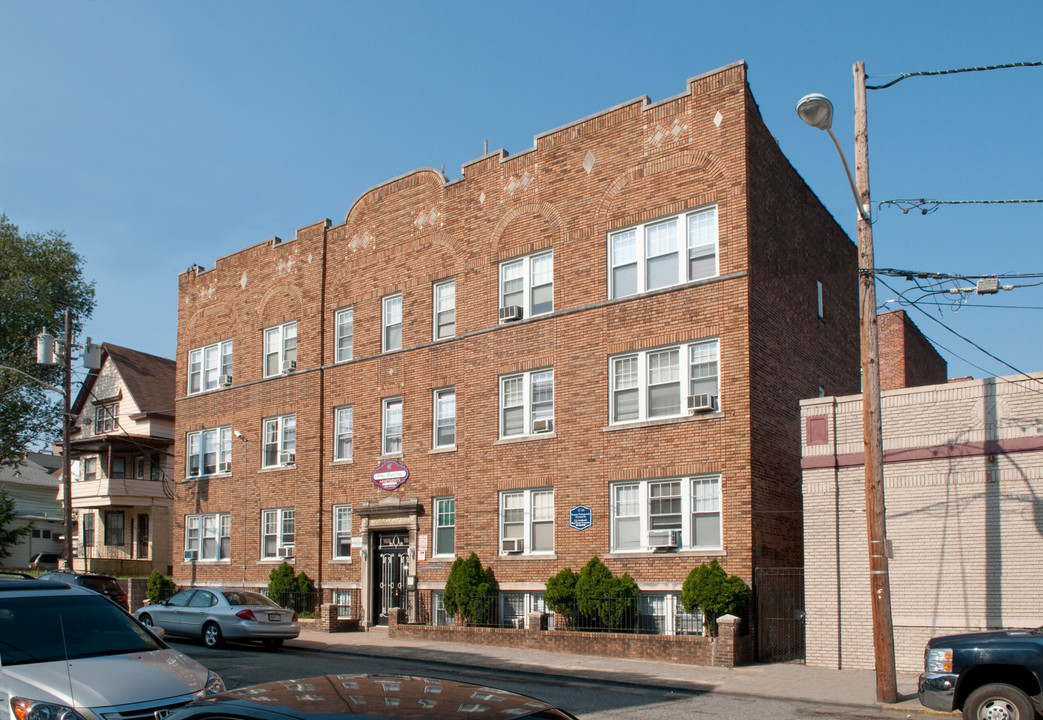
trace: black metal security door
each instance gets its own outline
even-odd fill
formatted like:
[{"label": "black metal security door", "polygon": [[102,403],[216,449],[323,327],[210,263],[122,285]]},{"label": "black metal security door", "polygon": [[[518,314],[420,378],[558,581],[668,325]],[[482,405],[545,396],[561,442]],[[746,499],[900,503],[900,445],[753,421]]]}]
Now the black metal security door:
[{"label": "black metal security door", "polygon": [[805,661],[805,649],[804,573],[803,568],[756,568],[754,576],[757,613],[757,656],[759,661],[776,662]]},{"label": "black metal security door", "polygon": [[374,562],[374,596],[372,606],[376,612],[375,625],[387,625],[389,609],[396,607],[404,608],[407,601],[406,589],[408,570],[407,554],[408,550],[408,533],[382,533],[377,536],[376,564]]}]

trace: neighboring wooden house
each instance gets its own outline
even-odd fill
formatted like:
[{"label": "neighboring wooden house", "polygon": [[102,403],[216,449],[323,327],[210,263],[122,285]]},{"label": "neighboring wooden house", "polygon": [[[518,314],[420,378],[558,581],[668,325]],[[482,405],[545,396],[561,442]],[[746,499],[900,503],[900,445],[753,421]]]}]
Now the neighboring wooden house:
[{"label": "neighboring wooden house", "polygon": [[15,518],[10,525],[10,529],[32,523],[33,529],[30,535],[22,538],[18,544],[8,548],[9,555],[0,560],[0,567],[18,570],[25,570],[29,561],[37,552],[62,552],[63,515],[62,506],[55,499],[55,493],[61,481],[57,470],[61,462],[60,457],[38,453],[29,453],[20,465],[14,467],[0,466],[0,486],[15,503]]},{"label": "neighboring wooden house", "polygon": [[[72,408],[75,424],[70,445],[72,464],[72,506],[77,516],[78,534],[74,564],[76,569],[120,575],[147,575],[155,568],[168,575],[171,571],[172,450],[174,429],[174,361],[108,343],[103,344],[101,370],[91,372],[79,391]],[[59,487],[58,498],[63,499],[63,489]]]}]

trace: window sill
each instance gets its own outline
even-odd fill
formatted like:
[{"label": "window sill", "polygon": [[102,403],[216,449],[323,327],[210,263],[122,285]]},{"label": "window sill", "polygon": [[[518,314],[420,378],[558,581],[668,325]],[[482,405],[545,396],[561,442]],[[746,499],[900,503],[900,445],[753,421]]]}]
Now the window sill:
[{"label": "window sill", "polygon": [[295,558],[264,557],[266,558],[262,558],[257,562],[264,564],[281,564],[282,562],[286,562],[290,564],[295,564]]},{"label": "window sill", "polygon": [[296,469],[297,467],[296,462],[295,464],[271,466],[267,467],[261,467],[257,472],[265,473],[281,471],[283,470]]},{"label": "window sill", "polygon": [[611,424],[602,428],[603,432],[611,432],[636,428],[651,427],[697,421],[703,419],[710,419],[723,418],[726,414],[722,411],[714,411],[705,413],[689,414],[644,420],[639,420],[624,422],[616,424]]},{"label": "window sill", "polygon": [[606,557],[617,558],[646,558],[669,557],[726,557],[726,552],[721,548],[712,548],[710,549],[679,549],[671,551],[654,551],[645,549],[641,550],[610,550]]},{"label": "window sill", "polygon": [[404,453],[398,452],[394,453],[384,454],[377,457],[378,461],[381,461],[391,459],[400,459],[404,457]]},{"label": "window sill", "polygon": [[329,564],[334,565],[349,565],[353,563],[352,558],[348,557],[334,557],[329,560]]},{"label": "window sill", "polygon": [[183,560],[181,565],[231,565],[231,559],[209,560],[204,559],[204,560],[187,561]]},{"label": "window sill", "polygon": [[354,458],[345,458],[343,459],[334,459],[330,464],[331,466],[346,465],[350,465],[354,464]]},{"label": "window sill", "polygon": [[550,552],[548,553],[500,553],[497,558],[508,560],[557,560],[557,556],[556,552]]},{"label": "window sill", "polygon": [[188,476],[183,480],[186,482],[193,482],[201,480],[216,479],[227,478],[232,476],[232,472],[222,472],[218,473],[207,474],[196,476]]},{"label": "window sill", "polygon": [[429,559],[428,562],[454,562],[458,557],[454,554],[445,553],[447,554],[432,555]]},{"label": "window sill", "polygon": [[458,447],[455,444],[451,446],[435,447],[428,451],[428,454],[440,454],[456,452]]},{"label": "window sill", "polygon": [[494,445],[500,445],[541,440],[544,439],[553,439],[557,438],[557,432],[548,432],[546,433],[539,433],[526,435],[512,436],[498,439],[494,443]]}]

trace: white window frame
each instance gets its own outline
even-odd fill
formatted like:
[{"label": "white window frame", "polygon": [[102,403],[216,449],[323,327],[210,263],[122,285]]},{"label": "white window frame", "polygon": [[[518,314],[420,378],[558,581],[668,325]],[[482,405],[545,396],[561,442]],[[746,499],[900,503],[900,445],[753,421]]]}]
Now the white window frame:
[{"label": "white window frame", "polygon": [[188,395],[216,389],[220,387],[219,382],[221,376],[232,376],[232,363],[233,343],[232,339],[193,349],[189,351],[188,372]]},{"label": "white window frame", "polygon": [[[456,523],[455,496],[444,496],[432,498],[432,513],[433,519],[432,538],[433,556],[455,556],[455,535]],[[445,548],[440,540],[440,530],[452,529],[452,548]]]},{"label": "white window frame", "polygon": [[[518,305],[522,306],[524,318],[552,313],[554,309],[554,275],[553,248],[501,262],[499,269],[499,308]],[[540,288],[549,288],[550,298],[549,307],[541,307],[537,312],[535,296]],[[506,286],[507,282],[515,282],[519,286],[508,291]],[[549,262],[549,268],[544,264]]]},{"label": "white window frame", "polygon": [[[403,339],[402,335],[403,327],[403,298],[402,293],[397,293],[382,298],[382,352],[388,352],[400,350],[403,346]],[[398,331],[397,344],[391,334],[396,327]]]},{"label": "white window frame", "polygon": [[[555,526],[554,513],[554,488],[546,488],[520,489],[500,492],[498,529],[500,554],[503,554],[503,540],[523,538],[523,555],[549,555],[554,553]],[[537,525],[550,525],[551,549],[533,550],[533,539]],[[514,529],[515,526],[521,526],[522,533],[520,537]],[[549,515],[544,501],[549,497]],[[513,528],[508,535],[508,524]],[[517,513],[521,511],[520,520]],[[511,510],[511,516],[506,515]]]},{"label": "white window frame", "polygon": [[[434,416],[433,421],[433,447],[437,449],[451,448],[456,446],[456,408],[455,387],[434,390],[433,405]],[[451,442],[441,442],[440,431],[444,428],[450,428],[452,435]]]},{"label": "white window frame", "polygon": [[348,361],[353,359],[353,307],[349,307],[338,310],[335,315],[334,349],[335,355],[334,362],[339,363]]},{"label": "white window frame", "polygon": [[437,340],[449,338],[455,336],[456,303],[455,298],[455,278],[449,278],[438,282],[433,285],[433,339]]},{"label": "white window frame", "polygon": [[[718,338],[710,338],[676,345],[618,354],[609,357],[609,424],[616,425],[688,416],[688,398],[696,394],[708,394],[716,398],[715,409],[720,409],[720,342]],[[650,398],[652,387],[677,384],[677,412],[651,415]],[[621,409],[619,399],[626,393],[630,395],[637,394],[637,414],[633,417],[620,417]],[[666,379],[662,377],[663,366],[657,362],[671,353],[677,353],[676,376]],[[706,374],[709,366],[715,366],[716,373]]]},{"label": "white window frame", "polygon": [[[723,551],[723,521],[721,483],[721,476],[716,474],[660,478],[616,482],[610,485],[610,520],[611,530],[610,553],[649,552],[653,549],[648,544],[648,534],[651,529],[676,529],[680,531],[681,541],[677,549],[681,550],[714,553]],[[653,489],[665,487],[668,483],[679,483],[680,497],[677,527],[653,527],[652,507],[654,503]],[[635,517],[638,521],[638,542],[629,547],[622,547],[619,535],[619,520],[626,519],[632,522]],[[704,524],[696,518],[715,520],[716,543],[695,544],[696,524]],[[626,490],[629,497],[625,506],[620,501],[622,490]]]},{"label": "white window frame", "polygon": [[196,561],[203,562],[217,562],[230,560],[230,513],[203,514],[185,515],[185,552],[196,552]]},{"label": "white window frame", "polygon": [[288,369],[290,362],[296,362],[298,353],[297,338],[297,321],[293,321],[267,328],[263,331],[263,377],[270,377],[276,376]]},{"label": "white window frame", "polygon": [[[382,399],[381,424],[381,444],[382,456],[401,456],[403,445],[403,404],[401,396]],[[391,445],[397,437],[397,449],[392,449]],[[393,421],[397,413],[397,425]]]},{"label": "white window frame", "polygon": [[[540,369],[500,376],[499,411],[500,438],[525,437],[536,435],[533,423],[538,420],[554,420],[554,377],[553,368],[542,368]],[[507,433],[505,418],[507,410],[513,410],[522,408],[522,431]],[[548,375],[550,384],[549,417],[547,411],[547,400],[534,400],[536,382],[545,382]]]},{"label": "white window frame", "polygon": [[262,422],[262,468],[274,468],[284,466],[280,461],[280,456],[284,453],[295,453],[296,425],[296,417],[294,413],[280,416],[265,418]]},{"label": "white window frame", "polygon": [[[334,452],[334,461],[347,461],[353,459],[353,405],[346,405],[335,408],[334,415],[334,440],[333,444]],[[346,443],[346,451],[341,449]]]},{"label": "white window frame", "polygon": [[[286,508],[274,508],[262,510],[260,527],[261,531],[261,544],[260,548],[262,560],[275,559],[280,559],[278,550],[284,548],[295,547],[295,510],[291,507]],[[274,538],[274,552],[268,552],[268,538]]]},{"label": "white window frame", "polygon": [[[232,431],[230,426],[223,426],[186,433],[186,478],[204,477],[215,474],[231,473],[231,445]],[[213,472],[206,472],[206,459],[209,454],[214,454]]]},{"label": "white window frame", "polygon": [[119,429],[119,402],[109,403],[96,404],[95,409],[94,428],[95,426],[94,434],[98,434],[110,432]]},{"label": "white window frame", "polygon": [[[333,537],[332,558],[337,559],[350,559],[352,543],[351,537],[352,527],[351,504],[335,504],[332,509],[333,519]],[[346,553],[342,551],[346,548]]]},{"label": "white window frame", "polygon": [[[678,214],[615,230],[608,232],[608,295],[609,299],[627,297],[648,291],[719,276],[719,227],[717,205],[711,204]],[[676,253],[676,276],[670,276],[666,281],[650,288],[649,271],[650,262],[658,258],[664,258]],[[634,288],[632,292],[616,289],[619,282],[616,270],[633,267],[633,281],[626,284]],[[692,260],[705,261],[713,257],[713,272],[692,272]],[[665,232],[673,223],[672,248],[664,246],[659,234]]]}]

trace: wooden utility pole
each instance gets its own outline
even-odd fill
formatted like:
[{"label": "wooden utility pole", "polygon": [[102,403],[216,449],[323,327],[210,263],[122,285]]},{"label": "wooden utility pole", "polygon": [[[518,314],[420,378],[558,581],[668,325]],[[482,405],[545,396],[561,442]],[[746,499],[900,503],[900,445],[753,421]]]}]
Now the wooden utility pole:
[{"label": "wooden utility pole", "polygon": [[73,570],[72,536],[74,528],[72,518],[72,495],[70,442],[71,410],[71,371],[72,349],[72,319],[70,310],[66,309],[64,315],[64,345],[62,353],[63,381],[62,389],[63,403],[62,426],[63,458],[64,532],[64,558],[63,567],[67,570]]},{"label": "wooden utility pole", "polygon": [[858,237],[863,407],[865,495],[869,566],[871,583],[874,650],[878,701],[888,703],[897,702],[897,689],[887,550],[883,469],[883,454],[880,377],[873,245],[870,206],[866,88],[865,64],[861,61],[854,64],[855,172],[860,208],[857,230]]}]

